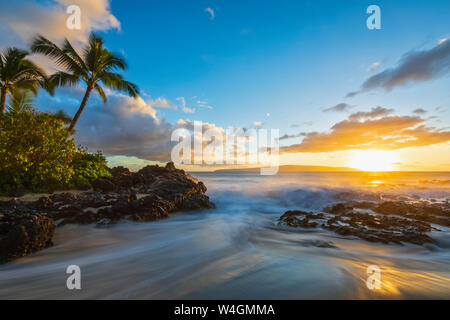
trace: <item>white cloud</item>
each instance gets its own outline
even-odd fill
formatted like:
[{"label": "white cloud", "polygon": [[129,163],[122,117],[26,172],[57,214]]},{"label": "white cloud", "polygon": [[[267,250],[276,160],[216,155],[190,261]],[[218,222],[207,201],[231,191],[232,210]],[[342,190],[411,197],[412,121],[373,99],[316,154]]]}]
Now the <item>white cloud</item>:
[{"label": "white cloud", "polygon": [[211,8],[207,7],[209,8],[205,8],[205,12],[206,12],[210,14],[210,20],[214,20],[215,16],[215,11]]},{"label": "white cloud", "polygon": [[150,98],[145,102],[153,108],[161,108],[166,109],[177,110],[177,106],[175,105],[174,105],[165,98],[162,98],[160,97],[154,100]]},{"label": "white cloud", "polygon": [[366,72],[367,71],[368,73],[376,71],[382,64],[381,60],[373,63],[367,68]]},{"label": "white cloud", "polygon": [[[0,4],[0,19],[2,22],[2,33],[7,29],[15,35],[15,43],[0,43],[0,46],[4,46],[19,45],[28,42],[31,38],[37,34],[41,34],[54,41],[60,40],[66,37],[73,41],[80,42],[84,42],[91,31],[116,29],[120,31],[120,21],[110,12],[110,4],[109,0],[59,0],[40,2],[33,0],[16,0],[14,1],[2,1]],[[76,5],[80,7],[81,11],[81,30],[71,30],[67,28],[66,22],[70,14],[66,14],[66,8],[71,5]]]},{"label": "white cloud", "polygon": [[185,98],[183,97],[179,97],[175,99],[181,103],[181,109],[184,113],[188,113],[192,114],[195,113],[195,110],[196,109],[187,107]]}]

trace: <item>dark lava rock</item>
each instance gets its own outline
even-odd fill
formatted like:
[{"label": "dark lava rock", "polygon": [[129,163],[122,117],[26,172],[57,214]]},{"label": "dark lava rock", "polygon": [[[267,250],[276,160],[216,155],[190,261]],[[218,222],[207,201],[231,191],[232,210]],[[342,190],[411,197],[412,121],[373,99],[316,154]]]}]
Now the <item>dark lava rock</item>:
[{"label": "dark lava rock", "polygon": [[116,190],[116,186],[112,180],[112,179],[104,177],[105,178],[99,178],[93,182],[92,181],[92,185],[95,191],[106,192],[112,192]]},{"label": "dark lava rock", "polygon": [[176,170],[175,166],[173,162],[168,162],[165,167],[167,169],[171,171],[175,171]]},{"label": "dark lava rock", "polygon": [[295,210],[293,211],[288,211],[280,217],[280,221],[288,225],[293,227],[312,228],[317,228],[319,224],[315,221],[309,221],[315,219],[322,219],[324,214],[315,214],[311,212],[306,212],[299,210]]},{"label": "dark lava rock", "polygon": [[213,204],[205,193],[207,190],[205,185],[186,174],[183,170],[176,169],[173,163],[168,163],[165,167],[155,166],[148,166],[136,172],[132,172],[123,167],[117,167],[110,170],[112,177],[98,179],[93,183],[94,191],[75,193],[68,192],[62,193],[56,193],[33,202],[26,202],[15,199],[8,201],[0,201],[0,214],[3,213],[0,223],[0,255],[4,261],[19,257],[46,247],[50,245],[54,230],[53,220],[57,223],[58,227],[68,224],[96,224],[100,226],[111,225],[123,219],[128,219],[141,222],[152,221],[168,217],[172,213],[179,211],[207,209],[214,208]]},{"label": "dark lava rock", "polygon": [[0,214],[0,263],[5,263],[12,260],[40,250],[53,245],[52,240],[55,228],[52,219],[43,214],[9,213],[5,214]]},{"label": "dark lava rock", "polygon": [[12,190],[9,194],[10,197],[21,197],[25,195],[25,190],[22,188],[19,188]]},{"label": "dark lava rock", "polygon": [[356,237],[372,242],[391,243],[411,243],[419,245],[435,241],[427,233],[439,230],[431,226],[431,223],[445,226],[449,226],[450,210],[448,203],[425,202],[386,201],[377,203],[364,201],[360,202],[350,201],[346,203],[339,203],[325,208],[323,213],[306,212],[298,210],[288,211],[280,217],[279,223],[294,227],[311,228],[320,227],[334,232],[340,235]]}]

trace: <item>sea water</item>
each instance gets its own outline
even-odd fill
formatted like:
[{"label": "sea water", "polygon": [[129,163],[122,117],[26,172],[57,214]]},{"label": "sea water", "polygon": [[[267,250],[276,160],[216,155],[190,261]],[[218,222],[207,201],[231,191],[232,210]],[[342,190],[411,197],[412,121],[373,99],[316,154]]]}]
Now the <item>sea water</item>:
[{"label": "sea water", "polygon": [[[325,172],[281,173],[275,176],[261,176],[257,173],[192,173],[208,186],[208,194],[216,205],[217,209],[173,214],[167,219],[146,223],[123,222],[107,228],[100,228],[93,225],[67,225],[56,230],[54,246],[0,267],[0,299],[284,299],[396,299],[427,298],[450,299],[450,229],[441,226],[430,235],[438,242],[421,246],[409,244],[400,245],[371,243],[355,238],[344,237],[322,229],[300,229],[278,226],[278,218],[287,210],[298,209],[318,212],[326,205],[349,200],[411,200],[450,201],[450,173],[329,173]],[[68,290],[66,269],[71,264],[81,268],[81,290]],[[381,288],[371,290],[366,286],[367,268],[371,265],[379,266],[381,273]]]}]

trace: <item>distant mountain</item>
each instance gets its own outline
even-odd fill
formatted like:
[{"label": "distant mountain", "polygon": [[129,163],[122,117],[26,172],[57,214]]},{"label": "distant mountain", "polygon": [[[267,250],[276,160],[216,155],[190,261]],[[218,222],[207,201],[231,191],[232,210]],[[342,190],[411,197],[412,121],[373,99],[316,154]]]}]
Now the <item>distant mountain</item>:
[{"label": "distant mountain", "polygon": [[[293,165],[283,165],[279,167],[279,172],[336,172],[356,172],[361,170],[359,170],[347,167],[339,167],[317,166]],[[229,169],[224,169],[213,171],[216,172],[259,172],[261,168],[251,168]]]}]

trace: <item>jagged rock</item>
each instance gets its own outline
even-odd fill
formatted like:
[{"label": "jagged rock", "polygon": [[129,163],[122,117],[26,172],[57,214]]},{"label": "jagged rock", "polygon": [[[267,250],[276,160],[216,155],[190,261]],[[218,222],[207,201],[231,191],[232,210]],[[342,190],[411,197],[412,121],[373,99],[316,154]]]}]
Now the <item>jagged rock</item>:
[{"label": "jagged rock", "polygon": [[95,191],[106,192],[112,192],[116,190],[116,186],[112,180],[112,179],[104,177],[103,178],[99,178],[93,182],[92,181],[92,185]]},{"label": "jagged rock", "polygon": [[175,166],[173,162],[168,162],[165,167],[167,169],[171,171],[172,171],[176,170]]},{"label": "jagged rock", "polygon": [[4,263],[51,246],[55,227],[52,219],[43,214],[10,213],[0,215],[0,263]]},{"label": "jagged rock", "polygon": [[436,242],[427,234],[435,229],[429,223],[449,226],[450,209],[448,203],[434,203],[422,202],[410,203],[402,201],[386,201],[377,203],[364,201],[358,202],[354,201],[346,203],[340,203],[324,208],[324,213],[305,212],[300,210],[288,211],[280,217],[279,223],[293,227],[314,228],[320,227],[334,232],[340,235],[357,237],[371,242],[392,243],[410,243],[421,245],[430,242]]},{"label": "jagged rock", "polygon": [[180,209],[185,210],[197,210],[206,208],[210,209],[215,208],[214,204],[210,202],[209,197],[203,194],[196,194],[192,196],[183,200],[180,205]]},{"label": "jagged rock", "polygon": [[14,197],[21,197],[25,195],[25,190],[22,188],[18,188],[13,190],[9,193],[9,196]]},{"label": "jagged rock", "polygon": [[[53,194],[32,202],[25,202],[15,199],[8,201],[0,201],[0,212],[6,213],[0,222],[0,248],[1,252],[0,256],[17,257],[36,251],[50,245],[54,230],[53,221],[58,221],[58,227],[68,224],[91,224],[95,223],[99,226],[111,225],[122,219],[129,219],[142,222],[165,218],[171,213],[182,210],[197,210],[215,208],[213,204],[205,193],[207,189],[204,184],[187,175],[183,170],[176,169],[173,163],[168,163],[166,167],[148,166],[136,173],[130,172],[127,168],[117,167],[110,170],[112,177],[98,179],[93,183],[94,191],[75,193],[70,192]],[[5,216],[11,221],[6,224]],[[40,214],[44,211],[46,215]]]}]

